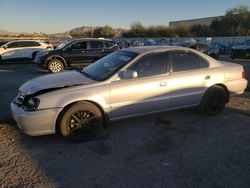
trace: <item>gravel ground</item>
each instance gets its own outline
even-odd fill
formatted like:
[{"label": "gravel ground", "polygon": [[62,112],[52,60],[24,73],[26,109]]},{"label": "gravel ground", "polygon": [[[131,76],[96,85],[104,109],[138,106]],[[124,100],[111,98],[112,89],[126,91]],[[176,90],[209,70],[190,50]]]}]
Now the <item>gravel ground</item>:
[{"label": "gravel ground", "polygon": [[122,187],[237,187],[250,187],[250,110],[250,93],[232,97],[223,113],[214,117],[204,116],[198,113],[195,109],[181,110],[144,117],[125,120],[111,123],[108,130],[97,140],[80,144],[74,144],[66,142],[57,135],[30,137],[19,132],[9,113],[9,104],[16,95],[19,85],[29,79],[46,73],[38,71],[34,65],[30,64],[17,65],[0,65],[0,110],[0,187],[95,187],[99,188]]}]

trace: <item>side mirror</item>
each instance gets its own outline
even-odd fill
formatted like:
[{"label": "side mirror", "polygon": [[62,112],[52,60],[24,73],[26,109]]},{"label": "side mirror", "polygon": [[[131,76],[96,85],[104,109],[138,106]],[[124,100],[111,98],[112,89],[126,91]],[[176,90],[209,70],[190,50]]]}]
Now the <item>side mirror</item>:
[{"label": "side mirror", "polygon": [[3,47],[6,51],[7,47],[7,46],[3,46]]},{"label": "side mirror", "polygon": [[124,80],[128,79],[137,78],[138,77],[138,73],[136,71],[132,70],[127,70],[125,71],[121,71],[118,75],[120,79]]}]

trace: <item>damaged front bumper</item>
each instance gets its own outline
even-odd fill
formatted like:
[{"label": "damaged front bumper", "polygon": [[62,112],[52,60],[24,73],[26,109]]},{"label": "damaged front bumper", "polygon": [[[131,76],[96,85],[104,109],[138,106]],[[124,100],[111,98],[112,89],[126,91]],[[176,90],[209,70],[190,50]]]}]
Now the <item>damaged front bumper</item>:
[{"label": "damaged front bumper", "polygon": [[59,114],[62,109],[62,108],[45,109],[32,112],[28,112],[23,110],[23,108],[18,106],[12,102],[10,106],[11,108],[11,113],[13,118],[16,122],[19,129],[26,134],[32,136],[37,136],[42,135],[53,134],[55,133],[56,121]]}]

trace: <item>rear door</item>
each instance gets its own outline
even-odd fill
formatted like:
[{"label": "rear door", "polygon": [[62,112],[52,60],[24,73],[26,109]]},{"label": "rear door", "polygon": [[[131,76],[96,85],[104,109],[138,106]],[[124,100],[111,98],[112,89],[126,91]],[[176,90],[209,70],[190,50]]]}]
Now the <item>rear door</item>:
[{"label": "rear door", "polygon": [[194,52],[181,50],[177,50],[175,51],[168,51],[168,55],[170,58],[170,73],[168,81],[169,92],[171,93],[171,100],[173,108],[184,106],[189,106],[199,104],[209,84],[210,77],[211,77],[210,73],[209,64],[206,60]]},{"label": "rear door", "polygon": [[89,48],[88,52],[91,57],[92,62],[96,61],[97,60],[106,55],[107,55],[105,49],[104,42],[102,41],[89,41]]}]

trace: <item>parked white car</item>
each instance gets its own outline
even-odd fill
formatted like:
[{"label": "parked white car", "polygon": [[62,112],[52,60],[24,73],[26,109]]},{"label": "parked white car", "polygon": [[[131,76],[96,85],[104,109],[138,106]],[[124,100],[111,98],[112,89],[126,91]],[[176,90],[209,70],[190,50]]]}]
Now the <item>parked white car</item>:
[{"label": "parked white car", "polygon": [[36,53],[43,50],[48,50],[53,49],[53,46],[44,42],[33,40],[15,40],[17,41],[12,41],[5,44],[0,47],[0,52],[1,60],[3,61],[7,60],[24,59],[33,59],[35,54]]},{"label": "parked white car", "polygon": [[107,120],[115,120],[158,112],[197,106],[199,106],[202,113],[210,115],[215,115],[221,112],[229,100],[230,96],[243,93],[247,86],[247,81],[244,77],[244,71],[243,66],[236,64],[218,61],[202,53],[192,49],[180,47],[140,47],[136,48],[129,48],[116,51],[98,60],[80,71],[70,71],[39,77],[24,83],[19,89],[19,94],[11,104],[12,115],[21,131],[31,136],[52,134],[58,131],[64,137],[74,141],[88,140],[94,136]]}]

